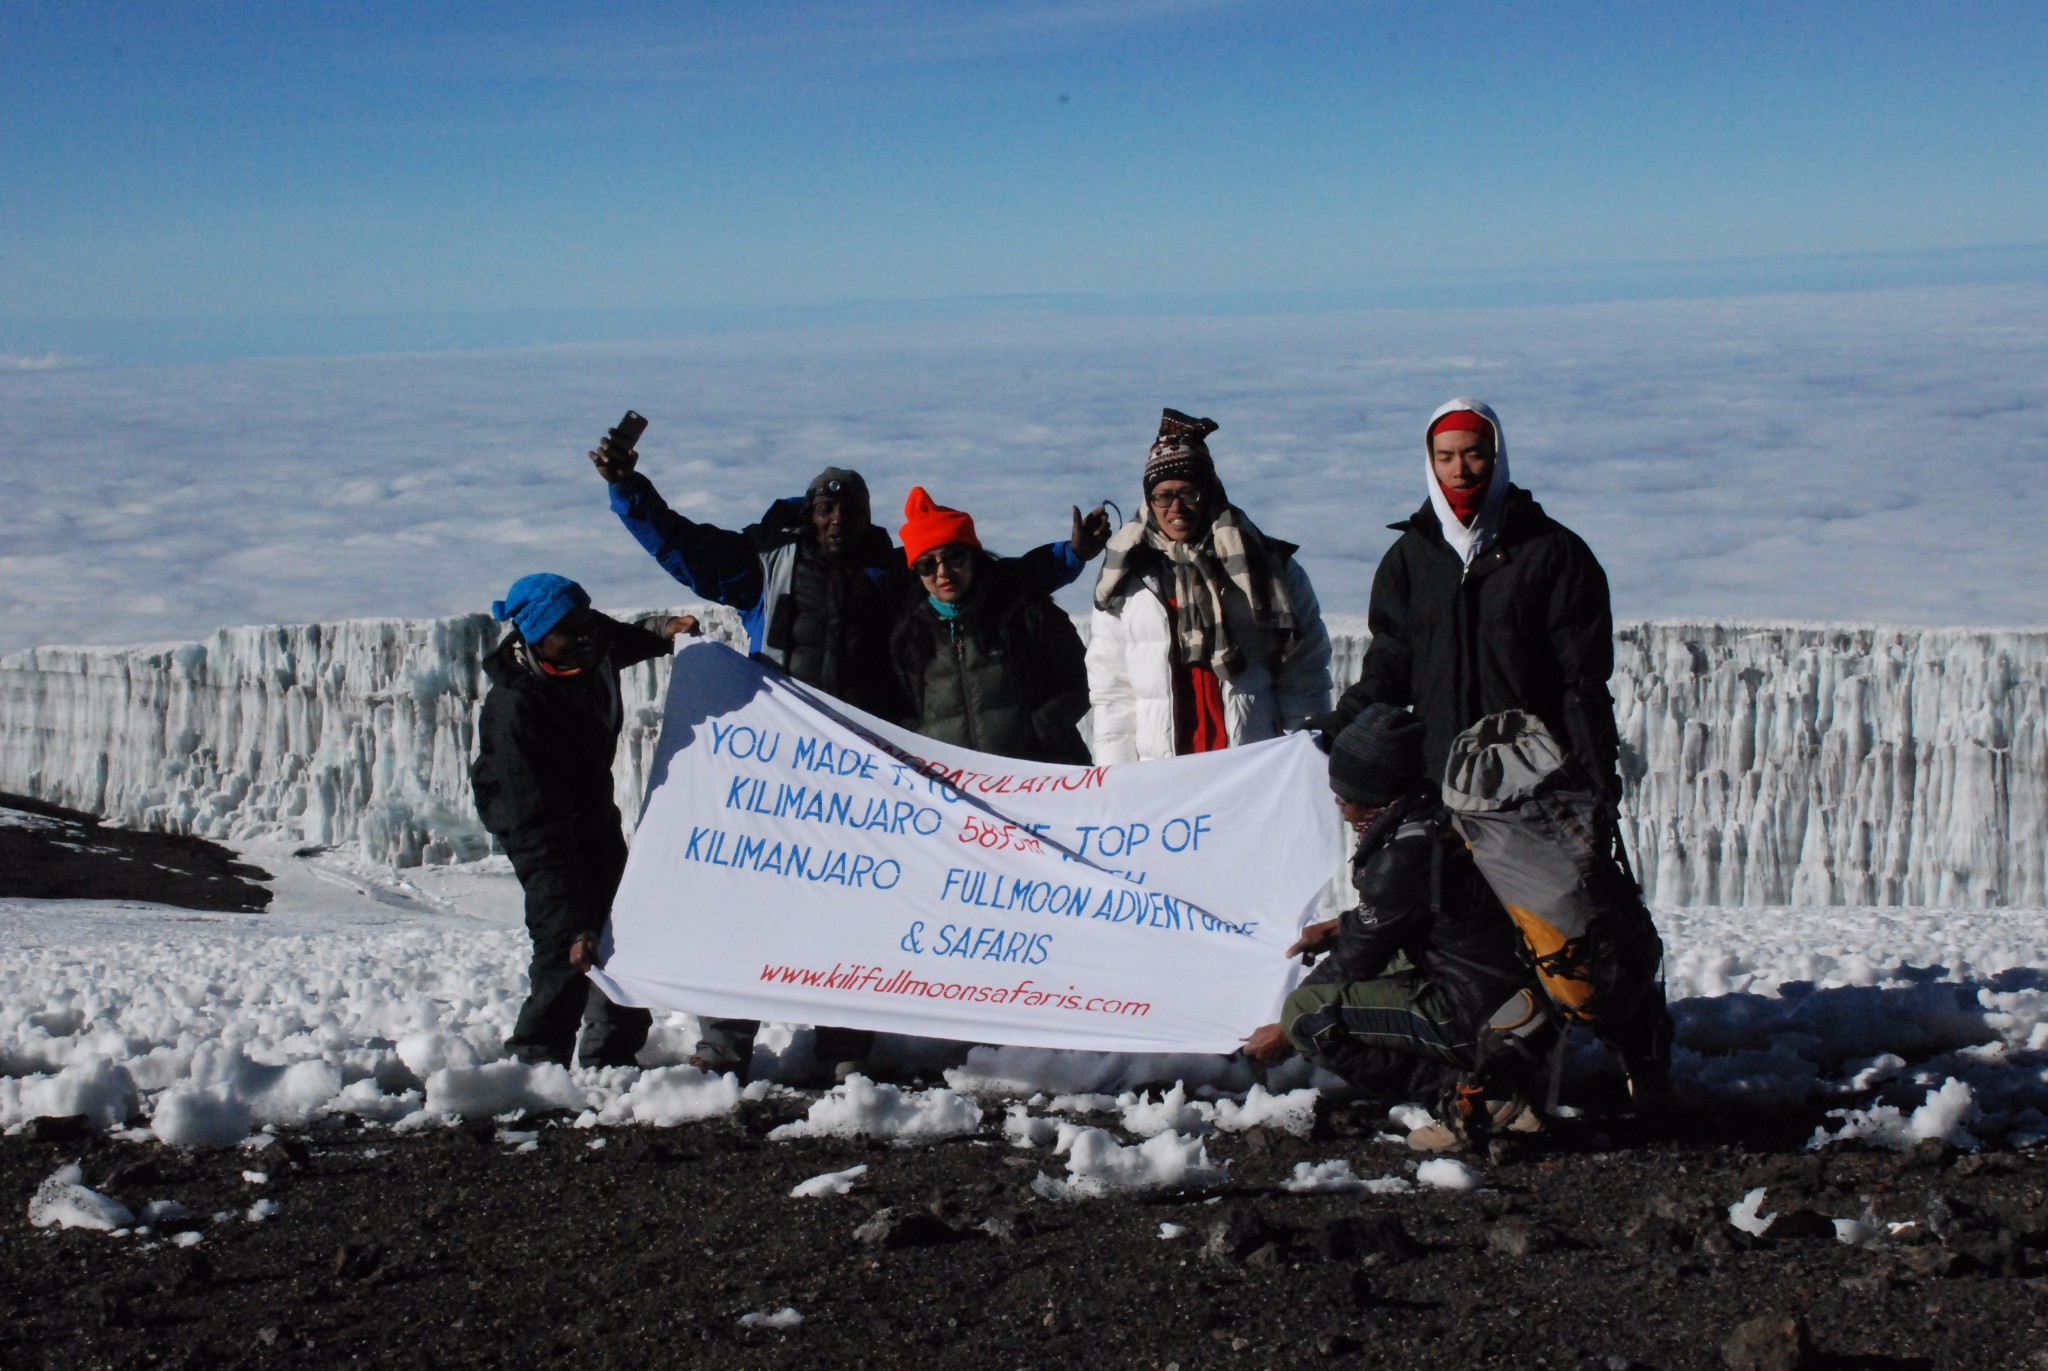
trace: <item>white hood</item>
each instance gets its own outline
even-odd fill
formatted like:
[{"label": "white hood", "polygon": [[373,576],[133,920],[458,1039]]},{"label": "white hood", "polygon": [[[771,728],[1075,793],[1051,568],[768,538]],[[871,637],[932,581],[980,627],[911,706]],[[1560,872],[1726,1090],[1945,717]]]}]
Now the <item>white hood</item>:
[{"label": "white hood", "polygon": [[[1430,501],[1440,523],[1445,539],[1467,566],[1492,543],[1497,535],[1509,481],[1508,451],[1499,419],[1487,404],[1461,395],[1436,408],[1425,425],[1425,479]],[[1494,440],[1495,461],[1489,485],[1480,509],[1469,527],[1463,524],[1452,510],[1434,474],[1429,449],[1429,435],[1437,421],[1449,413],[1467,411],[1477,414],[1491,426]]]}]

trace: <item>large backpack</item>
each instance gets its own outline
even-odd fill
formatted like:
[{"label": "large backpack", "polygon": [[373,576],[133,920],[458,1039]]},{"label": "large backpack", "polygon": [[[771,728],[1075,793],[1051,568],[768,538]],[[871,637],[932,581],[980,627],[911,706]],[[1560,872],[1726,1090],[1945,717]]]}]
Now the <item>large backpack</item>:
[{"label": "large backpack", "polygon": [[1635,882],[1619,860],[1598,793],[1539,718],[1523,711],[1508,711],[1486,717],[1459,735],[1452,745],[1441,795],[1457,832],[1463,837],[1483,875],[1521,932],[1533,969],[1562,1021],[1587,1026],[1630,1058],[1659,1049],[1645,1040],[1654,1035],[1667,1045],[1669,1031],[1659,979],[1663,946]]}]

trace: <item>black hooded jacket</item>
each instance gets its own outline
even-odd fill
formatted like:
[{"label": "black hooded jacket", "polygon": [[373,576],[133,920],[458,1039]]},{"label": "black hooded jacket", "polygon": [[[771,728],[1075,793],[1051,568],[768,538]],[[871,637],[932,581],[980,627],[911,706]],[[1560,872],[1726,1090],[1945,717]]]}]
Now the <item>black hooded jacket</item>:
[{"label": "black hooded jacket", "polygon": [[1520,935],[1448,821],[1447,814],[1431,787],[1394,802],[1359,838],[1352,861],[1352,879],[1360,904],[1341,915],[1336,946],[1304,979],[1308,982],[1351,982],[1379,978],[1398,953],[1443,990],[1457,1008],[1463,1026],[1474,1029],[1531,979],[1522,959]]},{"label": "black hooded jacket", "polygon": [[1011,566],[979,553],[971,592],[952,621],[941,620],[920,583],[913,582],[905,593],[890,642],[891,656],[906,703],[904,725],[925,736],[978,751],[1025,760],[1086,765],[1091,758],[1076,726],[1089,707],[1085,651],[1072,620],[1046,595],[1024,589]]},{"label": "black hooded jacket", "polygon": [[1613,627],[1607,579],[1597,559],[1580,537],[1547,516],[1524,489],[1509,486],[1497,539],[1467,567],[1445,539],[1431,503],[1393,528],[1403,534],[1384,556],[1374,579],[1369,612],[1370,640],[1361,677],[1317,725],[1334,734],[1373,701],[1413,708],[1425,725],[1424,757],[1430,779],[1441,781],[1455,735],[1487,715],[1515,708],[1536,713],[1611,799],[1618,798],[1617,734],[1608,682],[1613,670]]},{"label": "black hooded jacket", "polygon": [[673,650],[669,639],[644,627],[608,621],[610,627],[599,664],[574,677],[554,677],[541,672],[524,640],[512,632],[483,662],[492,684],[480,714],[478,753],[471,767],[472,786],[481,820],[505,850],[525,889],[529,921],[537,932],[565,941],[572,935],[600,930],[608,915],[624,847],[621,816],[614,799],[612,765],[623,718],[619,671]]}]

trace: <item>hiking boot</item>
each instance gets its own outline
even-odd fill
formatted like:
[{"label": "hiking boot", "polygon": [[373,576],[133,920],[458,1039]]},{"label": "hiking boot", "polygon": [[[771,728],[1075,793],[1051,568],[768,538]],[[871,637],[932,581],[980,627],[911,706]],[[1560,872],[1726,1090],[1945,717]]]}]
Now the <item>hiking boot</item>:
[{"label": "hiking boot", "polygon": [[686,1059],[686,1064],[712,1075],[734,1074],[744,1085],[748,1075],[748,1063],[742,1062],[735,1053],[700,1043],[698,1051]]},{"label": "hiking boot", "polygon": [[1484,1098],[1461,1087],[1454,1096],[1454,1102],[1442,1110],[1441,1119],[1411,1131],[1407,1138],[1408,1148],[1420,1152],[1438,1152],[1462,1150],[1475,1141],[1497,1135],[1530,1135],[1544,1132],[1541,1114],[1519,1095],[1502,1098]]}]

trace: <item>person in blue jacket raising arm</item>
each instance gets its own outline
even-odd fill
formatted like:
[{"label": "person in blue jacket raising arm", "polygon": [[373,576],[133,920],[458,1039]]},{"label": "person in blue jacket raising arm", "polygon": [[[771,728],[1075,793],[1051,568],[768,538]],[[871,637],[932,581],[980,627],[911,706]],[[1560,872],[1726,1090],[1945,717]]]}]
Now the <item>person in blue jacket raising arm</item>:
[{"label": "person in blue jacket raising arm", "polygon": [[[857,472],[828,466],[811,481],[802,499],[776,500],[759,521],[737,532],[690,519],[672,509],[637,467],[638,452],[606,442],[588,456],[609,487],[611,507],[634,538],[678,581],[706,599],[740,611],[753,657],[836,699],[887,720],[903,718],[907,707],[888,649],[894,618],[913,577],[903,553],[871,518],[868,486]],[[1011,573],[1025,589],[1049,594],[1072,582],[1107,542],[1110,519],[1102,506],[1085,516],[1075,506],[1070,540],[1037,547],[1011,563]],[[757,1025],[745,1020],[707,1021],[695,1062],[706,1069],[745,1070]],[[872,1034],[820,1027],[814,1051],[840,1078],[864,1062]]]}]

